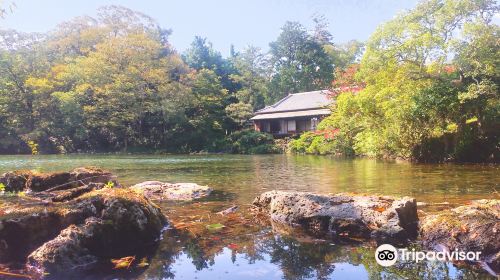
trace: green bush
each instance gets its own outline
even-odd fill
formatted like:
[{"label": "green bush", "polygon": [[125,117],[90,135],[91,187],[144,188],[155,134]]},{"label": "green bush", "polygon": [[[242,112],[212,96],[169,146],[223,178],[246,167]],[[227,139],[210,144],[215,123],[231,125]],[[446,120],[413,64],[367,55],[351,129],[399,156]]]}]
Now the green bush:
[{"label": "green bush", "polygon": [[311,144],[313,140],[315,137],[314,133],[310,132],[304,132],[300,137],[300,138],[292,140],[289,144],[288,146],[288,150],[293,153],[306,153],[306,151]]},{"label": "green bush", "polygon": [[232,133],[228,138],[230,149],[232,153],[247,154],[258,154],[279,153],[279,149],[274,143],[273,135],[252,130],[243,130]]},{"label": "green bush", "polygon": [[337,132],[334,137],[328,137],[327,139],[323,133],[306,132],[302,134],[299,138],[291,141],[288,146],[288,151],[294,153],[316,154],[323,155],[330,154],[337,155],[350,156],[354,155],[354,153],[351,142],[340,132]]}]

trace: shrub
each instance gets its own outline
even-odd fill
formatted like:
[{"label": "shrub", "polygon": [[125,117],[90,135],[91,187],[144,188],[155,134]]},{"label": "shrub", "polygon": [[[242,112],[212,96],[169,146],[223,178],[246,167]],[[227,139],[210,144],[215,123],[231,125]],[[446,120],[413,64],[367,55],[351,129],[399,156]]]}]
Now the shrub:
[{"label": "shrub", "polygon": [[257,154],[278,153],[279,149],[274,143],[273,135],[252,130],[243,130],[232,133],[228,138],[230,149],[232,153],[249,154]]},{"label": "shrub", "polygon": [[288,146],[288,150],[293,153],[306,153],[307,148],[308,149],[312,142],[315,137],[317,137],[314,133],[310,132],[304,132],[300,137],[300,138],[292,140],[289,144]]},{"label": "shrub", "polygon": [[337,155],[350,156],[354,155],[351,142],[343,133],[337,130],[326,130],[324,131],[308,132],[304,133],[297,139],[291,141],[288,146],[288,151],[294,153],[318,154],[321,155],[332,154]]}]

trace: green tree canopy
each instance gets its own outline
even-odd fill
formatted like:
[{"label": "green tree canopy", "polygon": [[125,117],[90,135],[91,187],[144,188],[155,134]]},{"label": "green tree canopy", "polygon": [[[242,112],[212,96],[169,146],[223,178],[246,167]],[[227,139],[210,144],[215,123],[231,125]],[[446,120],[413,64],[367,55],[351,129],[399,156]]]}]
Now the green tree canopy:
[{"label": "green tree canopy", "polygon": [[494,1],[484,0],[427,0],[418,4],[413,10],[400,14],[392,20],[380,26],[370,38],[360,64],[359,71],[354,75],[355,81],[347,81],[351,85],[361,85],[365,88],[359,92],[357,87],[347,87],[337,98],[332,116],[322,121],[321,128],[336,130],[337,139],[322,139],[325,143],[338,141],[333,147],[337,150],[347,150],[351,148],[358,154],[383,157],[387,156],[421,160],[446,160],[450,159],[472,161],[498,160],[498,130],[499,103],[498,84],[498,59],[499,55],[498,26],[492,20],[494,15],[498,13],[498,7]]},{"label": "green tree canopy", "polygon": [[301,24],[294,22],[287,22],[283,27],[281,33],[276,40],[270,44],[270,50],[272,67],[273,71],[271,83],[271,88],[269,96],[269,102],[276,101],[290,93],[313,90],[324,89],[328,87],[333,79],[333,62],[331,58],[324,50],[320,42],[316,41],[313,36],[309,35]]}]

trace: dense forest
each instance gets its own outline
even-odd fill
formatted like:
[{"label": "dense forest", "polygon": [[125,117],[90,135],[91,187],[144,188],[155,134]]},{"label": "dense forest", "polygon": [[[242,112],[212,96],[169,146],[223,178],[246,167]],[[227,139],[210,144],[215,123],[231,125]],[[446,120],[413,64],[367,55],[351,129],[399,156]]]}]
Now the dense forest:
[{"label": "dense forest", "polygon": [[180,53],[168,42],[171,32],[146,15],[120,6],[108,6],[100,9],[95,17],[83,16],[61,24],[53,30],[43,34],[23,33],[10,30],[0,30],[0,153],[141,152],[229,152],[252,153],[277,151],[271,136],[245,129],[253,112],[280,99],[289,93],[330,88],[333,114],[322,121],[318,131],[305,134],[289,143],[289,151],[303,153],[376,156],[429,161],[455,160],[462,161],[498,161],[499,155],[499,46],[498,5],[492,0],[430,0],[421,2],[413,10],[402,13],[378,28],[366,43],[354,41],[335,45],[325,17],[315,17],[312,31],[297,22],[286,22],[267,53],[251,45],[239,51],[232,48],[228,58],[215,50],[207,38],[195,37],[189,49]]},{"label": "dense forest", "polygon": [[[109,6],[100,9],[96,17],[79,17],[61,24],[54,30],[46,34],[26,34],[10,30],[1,30],[0,77],[0,153],[28,153],[34,150],[43,153],[105,151],[146,151],[157,150],[171,152],[220,151],[225,149],[232,133],[241,129],[254,111],[285,96],[289,92],[328,87],[332,79],[334,65],[347,65],[353,61],[361,45],[355,42],[342,46],[333,45],[324,20],[318,17],[315,32],[306,32],[305,27],[295,22],[286,22],[279,37],[273,42],[269,54],[250,46],[225,58],[204,38],[196,37],[188,50],[180,55],[168,41],[170,30],[162,28],[150,17],[123,7]],[[258,142],[262,134],[250,138]]]}]

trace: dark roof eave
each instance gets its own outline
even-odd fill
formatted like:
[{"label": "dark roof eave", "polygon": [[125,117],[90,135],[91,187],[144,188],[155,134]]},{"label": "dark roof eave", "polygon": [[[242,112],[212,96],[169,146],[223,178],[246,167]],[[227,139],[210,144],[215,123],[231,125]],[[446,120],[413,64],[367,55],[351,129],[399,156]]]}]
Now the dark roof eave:
[{"label": "dark roof eave", "polygon": [[294,110],[283,110],[277,111],[265,112],[261,112],[257,111],[253,114],[256,115],[264,115],[268,114],[283,113],[290,112],[305,111],[325,109],[331,109],[327,107],[315,107],[313,108],[296,109]]}]

